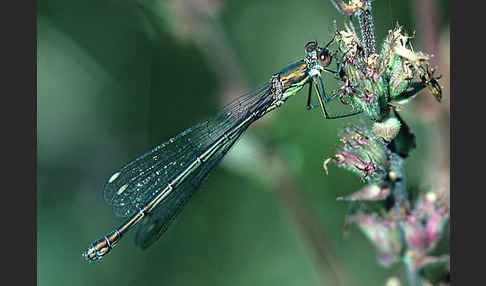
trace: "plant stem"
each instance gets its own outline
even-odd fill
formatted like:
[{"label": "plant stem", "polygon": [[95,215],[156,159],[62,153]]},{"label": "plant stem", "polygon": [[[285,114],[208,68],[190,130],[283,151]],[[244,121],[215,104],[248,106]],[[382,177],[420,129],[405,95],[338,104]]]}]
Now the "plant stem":
[{"label": "plant stem", "polygon": [[358,19],[361,30],[362,36],[362,41],[364,46],[365,58],[366,58],[372,54],[376,53],[375,43],[374,28],[372,13],[371,0],[363,0],[367,8],[366,10],[359,9],[357,12]]}]

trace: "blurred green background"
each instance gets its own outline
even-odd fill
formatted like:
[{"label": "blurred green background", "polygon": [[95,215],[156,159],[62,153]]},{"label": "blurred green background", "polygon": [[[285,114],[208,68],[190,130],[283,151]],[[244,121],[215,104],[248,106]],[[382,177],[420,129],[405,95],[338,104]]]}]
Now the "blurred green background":
[{"label": "blurred green background", "polygon": [[[384,285],[390,276],[405,277],[401,265],[383,269],[377,262],[375,250],[354,225],[347,237],[343,238],[343,227],[348,204],[336,201],[336,197],[352,193],[363,186],[358,177],[332,166],[327,177],[322,167],[323,160],[333,154],[337,132],[347,120],[324,120],[318,108],[310,112],[305,109],[305,92],[290,99],[286,105],[252,126],[200,189],[165,235],[145,252],[133,243],[135,231],[131,231],[108,256],[97,263],[88,264],[80,255],[92,241],[111,231],[124,220],[113,215],[102,196],[103,185],[115,170],[152,147],[165,141],[215,112],[233,96],[260,84],[289,63],[302,57],[305,43],[312,40],[327,43],[334,19],[341,28],[344,17],[326,0],[222,1],[150,1],[88,0],[84,1],[42,0],[38,2],[38,40],[37,44],[38,68],[38,177],[37,278],[40,285],[332,285],[328,267],[315,262],[319,261],[285,200],[268,177],[273,173],[265,168],[265,157],[270,150],[288,172],[305,209],[320,228],[316,230],[347,285]],[[423,187],[429,151],[435,148],[427,138],[442,123],[422,115],[437,107],[427,102],[403,114],[418,137],[417,148],[407,162],[409,185],[418,188]],[[417,31],[415,47],[425,51],[420,35],[425,28],[417,18],[420,14],[419,1],[375,0],[373,5],[378,49],[383,38],[397,21],[409,32]],[[449,1],[436,1],[436,32],[439,74],[445,74],[444,102],[437,113],[445,112],[448,117]],[[326,74],[328,91],[338,86]],[[413,110],[422,112],[418,117]]]}]

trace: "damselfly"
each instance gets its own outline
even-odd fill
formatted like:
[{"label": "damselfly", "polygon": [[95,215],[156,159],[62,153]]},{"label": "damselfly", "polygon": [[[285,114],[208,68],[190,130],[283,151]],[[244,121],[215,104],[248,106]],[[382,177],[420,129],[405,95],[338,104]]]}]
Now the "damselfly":
[{"label": "damselfly", "polygon": [[311,102],[312,90],[315,89],[322,112],[327,119],[340,118],[357,114],[361,112],[329,117],[325,104],[335,97],[326,97],[321,72],[326,71],[335,74],[339,72],[325,68],[331,64],[332,56],[327,48],[332,41],[324,47],[319,47],[315,41],[306,44],[304,58],[284,68],[259,88],[236,99],[211,118],[192,127],[166,142],[156,147],[120,169],[109,178],[104,190],[105,201],[112,206],[115,215],[129,218],[113,231],[90,245],[83,255],[89,261],[99,260],[111,250],[128,230],[141,223],[136,236],[136,244],[144,249],[157,241],[195,192],[198,187],[249,126],[267,113],[283,104],[289,98],[308,85],[309,90],[306,108],[312,108]]}]

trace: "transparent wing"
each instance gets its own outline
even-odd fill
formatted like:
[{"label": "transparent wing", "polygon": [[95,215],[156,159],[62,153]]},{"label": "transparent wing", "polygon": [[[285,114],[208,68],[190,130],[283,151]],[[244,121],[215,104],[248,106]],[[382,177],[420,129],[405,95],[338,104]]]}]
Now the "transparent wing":
[{"label": "transparent wing", "polygon": [[230,149],[250,124],[250,122],[238,131],[233,138],[228,141],[207,161],[197,170],[190,175],[162,201],[154,211],[146,217],[138,229],[135,239],[135,243],[143,249],[147,248],[160,238],[181,211],[200,185],[207,177],[211,171],[220,161],[223,157]]},{"label": "transparent wing", "polygon": [[183,169],[212,143],[238,121],[259,108],[271,95],[269,84],[267,83],[259,88],[236,99],[230,103],[210,119],[199,123],[144,154],[115,172],[110,178],[104,189],[104,198],[107,204],[111,205],[116,216],[124,217],[129,216],[143,207],[147,200],[163,186],[165,186],[172,177]]}]

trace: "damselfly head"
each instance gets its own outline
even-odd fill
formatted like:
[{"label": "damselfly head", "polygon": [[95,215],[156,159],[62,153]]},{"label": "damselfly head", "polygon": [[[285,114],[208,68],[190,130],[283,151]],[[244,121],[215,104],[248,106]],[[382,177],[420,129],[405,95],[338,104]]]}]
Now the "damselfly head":
[{"label": "damselfly head", "polygon": [[317,42],[315,41],[310,41],[312,42],[308,42],[305,46],[305,50],[307,57],[313,60],[318,60],[320,65],[324,67],[330,65],[330,64],[332,60],[332,56],[329,51],[325,46],[325,48],[319,47]]}]

